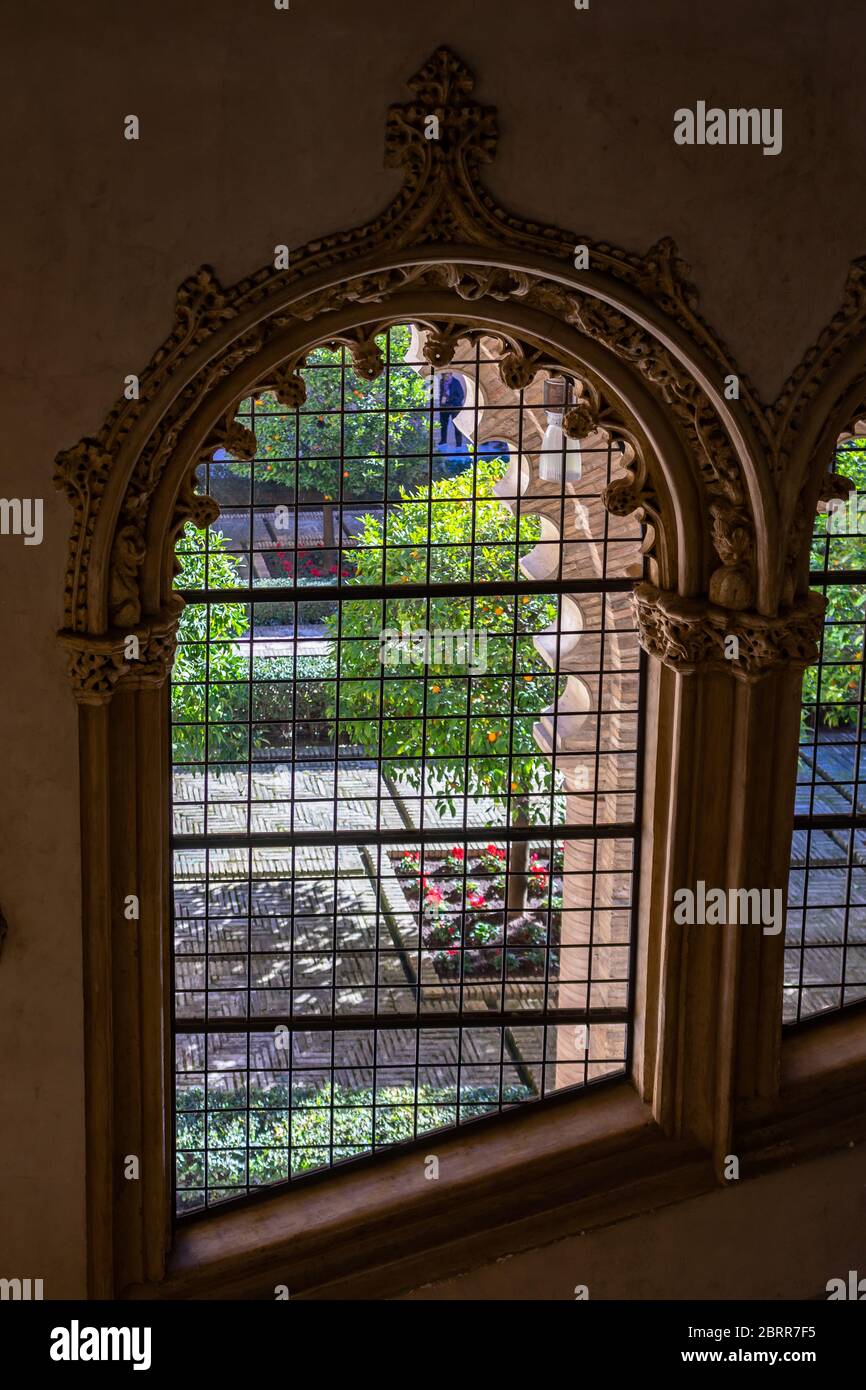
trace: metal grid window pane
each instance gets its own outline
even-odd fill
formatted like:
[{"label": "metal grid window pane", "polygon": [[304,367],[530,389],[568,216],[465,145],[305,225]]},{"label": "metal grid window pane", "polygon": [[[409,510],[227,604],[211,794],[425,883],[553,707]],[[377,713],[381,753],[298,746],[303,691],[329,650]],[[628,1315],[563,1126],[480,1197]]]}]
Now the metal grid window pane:
[{"label": "metal grid window pane", "polygon": [[379,338],[385,370],[372,382],[357,376],[345,348],[319,348],[302,369],[308,400],[286,411],[270,390],[242,401],[236,418],[257,436],[253,462],[218,456],[200,470],[200,486],[221,502],[221,518],[203,536],[188,527],[178,547],[185,609],[172,681],[174,974],[177,1210],[184,1214],[617,1073],[628,1065],[641,737],[641,658],[629,595],[643,539],[635,521],[607,515],[601,491],[620,468],[621,453],[606,430],[576,444],[564,437],[542,380],[519,393],[502,387],[497,364],[501,345],[482,337],[463,343],[448,373],[434,372],[421,356],[419,330],[400,325]]},{"label": "metal grid window pane", "polygon": [[866,790],[863,777],[864,649],[866,623],[866,447],[857,436],[838,447],[834,471],[850,479],[855,490],[816,516],[811,559],[813,586],[828,597],[818,665],[807,670],[804,680],[799,757],[786,932],[784,1021],[792,1023],[866,999]]}]

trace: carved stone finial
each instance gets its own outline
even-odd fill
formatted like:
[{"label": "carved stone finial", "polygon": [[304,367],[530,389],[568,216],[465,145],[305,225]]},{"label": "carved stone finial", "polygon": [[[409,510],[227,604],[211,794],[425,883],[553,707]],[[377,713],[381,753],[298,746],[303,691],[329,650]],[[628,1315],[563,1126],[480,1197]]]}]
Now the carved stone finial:
[{"label": "carved stone finial", "polygon": [[257,440],[253,431],[236,420],[233,412],[229,412],[210,434],[201,454],[201,462],[210,461],[216,449],[221,449],[238,461],[251,462],[255,459],[257,450]]},{"label": "carved stone finial", "polygon": [[[386,167],[425,165],[428,161],[443,168],[460,161],[467,169],[490,161],[495,153],[498,134],[495,108],[482,106],[471,98],[475,83],[474,76],[464,63],[445,47],[440,47],[407,85],[416,96],[413,102],[391,106],[386,125]],[[430,138],[429,117],[435,117],[438,125],[435,138]]]},{"label": "carved stone finial", "polygon": [[624,475],[614,479],[604,487],[601,498],[603,506],[611,515],[622,518],[647,509],[657,513],[658,507],[657,500],[645,470],[641,470],[642,477],[630,470]]}]

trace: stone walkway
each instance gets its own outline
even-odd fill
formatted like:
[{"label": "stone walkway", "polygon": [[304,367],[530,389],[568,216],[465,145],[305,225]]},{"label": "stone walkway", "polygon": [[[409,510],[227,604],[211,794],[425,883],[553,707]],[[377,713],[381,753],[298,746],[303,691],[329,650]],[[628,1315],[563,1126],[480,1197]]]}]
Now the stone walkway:
[{"label": "stone walkway", "polygon": [[[843,830],[814,831],[796,830],[793,836],[789,906],[792,910],[787,931],[785,1017],[789,1021],[796,1018],[801,984],[803,988],[802,1017],[841,1005],[840,984],[845,978],[845,1003],[866,995],[866,905],[863,885],[866,866],[866,833]],[[854,807],[855,776],[866,777],[863,750],[849,735],[824,731],[818,746],[801,748],[795,811],[802,815],[850,815]],[[808,867],[808,876],[805,950],[801,953],[800,911]],[[866,781],[858,789],[858,810],[866,809]],[[846,913],[844,903],[850,899],[853,904],[848,911],[848,947],[844,948]]]},{"label": "stone walkway", "polygon": [[[412,1012],[417,988],[377,912],[375,848],[340,847],[338,865],[331,850],[305,848],[293,889],[290,852],[255,852],[255,884],[248,878],[248,851],[224,852],[210,864],[209,912],[223,914],[218,927],[211,923],[211,971],[218,956],[233,956],[224,993],[211,990],[209,1007],[232,1015],[246,1010],[246,950],[270,955],[271,963],[251,982],[262,1012],[373,1012],[375,1007]],[[418,794],[408,785],[384,781],[374,762],[360,758],[335,761],[323,750],[305,765],[284,762],[226,771],[209,783],[208,829],[216,833],[289,833],[295,831],[398,829],[415,824]],[[843,949],[848,881],[848,831],[812,832],[809,861],[806,946],[801,963],[799,916],[788,925],[785,1018],[795,1017],[800,987],[804,985],[803,1013],[838,1007],[844,971],[849,1001],[861,980],[860,993],[866,997],[866,907],[849,912],[847,951]],[[836,739],[801,753],[797,812],[822,814],[851,810],[857,745]],[[204,858],[200,852],[179,851],[175,857],[179,950],[202,950],[206,888],[201,880]],[[185,770],[175,774],[175,829],[179,833],[201,833],[204,777]],[[807,838],[805,830],[794,833],[790,905],[795,912],[802,898]],[[851,861],[866,883],[866,833],[855,834]],[[483,826],[494,820],[489,803],[469,801],[470,825]],[[451,1033],[430,1035],[436,1066],[450,1055]],[[483,1043],[473,1042],[478,1061],[499,1054],[498,1031]],[[180,988],[196,990],[192,975],[179,955]],[[449,825],[429,800],[425,809],[429,826]],[[357,1045],[366,1058],[370,1039],[362,1038]],[[814,794],[802,783],[816,774]],[[292,944],[297,962],[289,980]]]},{"label": "stone walkway", "polygon": [[[252,874],[248,848],[214,851],[205,880],[205,851],[178,849],[174,856],[177,1016],[236,1017],[257,1014],[413,1013],[418,1006],[418,911],[405,899],[384,847],[342,846],[295,849],[294,871],[291,849],[255,850]],[[321,759],[308,768],[288,763],[253,769],[248,825],[245,769],[227,770],[219,779],[219,800],[211,793],[207,828],[215,833],[280,832],[333,829],[334,791],[339,786],[338,828],[365,831],[380,827],[397,830],[412,824],[411,787],[384,781],[374,761]],[[521,1030],[521,1053],[510,1033],[503,1042],[499,1028],[464,1031],[462,1062],[466,1083],[498,1086],[502,1045],[509,1084],[540,1082],[540,1067],[519,1065],[542,1057],[543,1029]],[[345,1084],[372,1067],[374,1045],[395,1086],[415,1079],[415,1033],[366,1032],[338,1032],[344,1062],[335,1075]],[[443,1021],[443,1028],[422,1031],[424,1079],[444,1087],[456,1081],[458,1034]],[[205,779],[186,770],[175,773],[175,831],[196,834]],[[331,1033],[295,1033],[292,1065],[330,1070]],[[422,968],[420,1004],[424,1012],[451,1012],[459,1004],[459,991],[443,987],[430,964]],[[246,1038],[223,1035],[217,1068],[246,1067]],[[272,1036],[252,1035],[252,1065],[274,1066]],[[182,1070],[195,1070],[201,1062],[199,1039],[182,1037],[178,1060]],[[469,803],[470,824],[483,827],[493,819],[490,804],[479,799]],[[478,986],[464,994],[464,1005],[499,1004]],[[427,804],[428,826],[449,824]],[[398,1067],[396,1057],[412,1041],[411,1059]],[[243,1070],[238,1070],[236,1085],[244,1085]]]}]

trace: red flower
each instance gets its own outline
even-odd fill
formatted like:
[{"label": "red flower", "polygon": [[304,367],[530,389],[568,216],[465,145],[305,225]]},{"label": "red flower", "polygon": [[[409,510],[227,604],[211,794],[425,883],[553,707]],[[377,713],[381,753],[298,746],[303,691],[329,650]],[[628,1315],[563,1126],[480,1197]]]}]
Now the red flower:
[{"label": "red flower", "polygon": [[454,847],[449,853],[449,857],[453,858],[461,862],[465,857],[465,850],[461,847]]}]

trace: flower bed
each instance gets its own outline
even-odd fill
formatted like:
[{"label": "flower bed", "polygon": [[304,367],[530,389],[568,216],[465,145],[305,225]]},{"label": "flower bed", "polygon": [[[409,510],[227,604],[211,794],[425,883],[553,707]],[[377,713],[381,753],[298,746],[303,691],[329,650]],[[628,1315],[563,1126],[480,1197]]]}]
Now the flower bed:
[{"label": "flower bed", "polygon": [[422,945],[437,974],[442,980],[468,979],[484,981],[508,980],[537,978],[557,972],[562,898],[562,849],[555,848],[552,855],[531,849],[525,871],[525,905],[522,910],[506,909],[507,849],[491,843],[483,847],[459,847],[426,853],[423,865],[420,850],[394,851],[390,856],[405,898],[419,912]]}]

